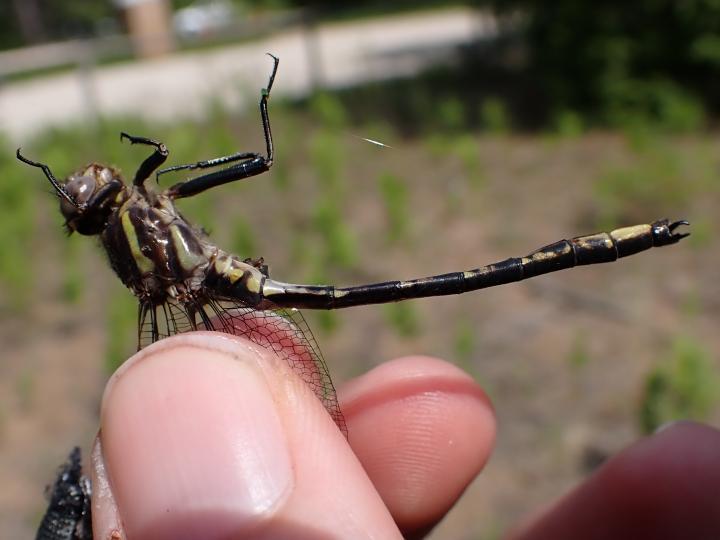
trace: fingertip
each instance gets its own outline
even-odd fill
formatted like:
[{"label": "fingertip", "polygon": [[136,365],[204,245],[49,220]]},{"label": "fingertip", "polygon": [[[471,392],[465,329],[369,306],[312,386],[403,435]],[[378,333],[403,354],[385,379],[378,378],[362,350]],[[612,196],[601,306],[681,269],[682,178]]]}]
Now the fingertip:
[{"label": "fingertip", "polygon": [[352,447],[401,529],[407,534],[428,528],[441,519],[483,467],[489,457],[494,443],[496,428],[494,412],[487,396],[470,376],[452,364],[431,357],[416,356],[402,358],[382,364],[342,389],[341,395]]}]

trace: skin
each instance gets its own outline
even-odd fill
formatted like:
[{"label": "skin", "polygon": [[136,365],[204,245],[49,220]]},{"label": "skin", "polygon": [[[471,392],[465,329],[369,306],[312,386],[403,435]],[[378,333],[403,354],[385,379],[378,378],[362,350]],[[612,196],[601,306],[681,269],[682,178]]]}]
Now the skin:
[{"label": "skin", "polygon": [[[488,461],[496,434],[495,415],[486,394],[469,376],[450,363],[416,355],[387,362],[344,386],[339,393],[349,432],[349,441],[342,436],[311,391],[274,354],[232,335],[202,332],[181,335],[156,343],[132,357],[111,377],[102,400],[101,429],[93,452],[93,525],[95,538],[217,539],[238,538],[421,538],[438,523]],[[579,486],[510,533],[512,539],[615,538],[720,538],[720,432],[697,423],[674,424],[616,455]]]}]

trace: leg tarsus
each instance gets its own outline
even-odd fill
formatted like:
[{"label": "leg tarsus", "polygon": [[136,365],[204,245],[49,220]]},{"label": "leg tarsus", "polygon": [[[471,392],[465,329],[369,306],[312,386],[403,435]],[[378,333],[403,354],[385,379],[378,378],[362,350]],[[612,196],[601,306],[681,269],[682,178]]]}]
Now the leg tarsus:
[{"label": "leg tarsus", "polygon": [[131,135],[125,132],[121,132],[120,137],[121,141],[126,138],[132,144],[140,144],[154,147],[155,151],[147,158],[143,162],[138,169],[132,183],[137,186],[142,185],[147,178],[161,165],[165,162],[169,154],[167,147],[161,142],[153,139]]},{"label": "leg tarsus", "polygon": [[269,97],[270,92],[272,88],[277,71],[279,63],[279,58],[272,54],[273,53],[265,53],[272,58],[274,62],[273,69],[269,78],[268,82],[267,87],[262,90],[262,96]]},{"label": "leg tarsus", "polygon": [[267,84],[267,87],[262,90],[259,106],[260,107],[261,117],[266,144],[266,160],[269,168],[272,164],[274,156],[273,140],[270,127],[267,103],[270,96],[271,91],[279,65],[279,58],[270,53],[266,53],[274,60],[273,68]]},{"label": "leg tarsus", "polygon": [[131,135],[125,132],[121,132],[120,137],[121,143],[125,138],[132,144],[141,144],[155,147],[157,149],[164,145],[159,141],[145,137]]}]

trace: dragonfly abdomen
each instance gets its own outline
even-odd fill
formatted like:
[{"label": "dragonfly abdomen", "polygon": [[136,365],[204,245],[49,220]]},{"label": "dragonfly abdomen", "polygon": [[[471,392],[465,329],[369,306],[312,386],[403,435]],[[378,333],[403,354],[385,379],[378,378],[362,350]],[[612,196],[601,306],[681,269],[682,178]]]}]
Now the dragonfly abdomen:
[{"label": "dragonfly abdomen", "polygon": [[660,220],[653,223],[617,229],[608,233],[598,233],[559,241],[534,251],[525,257],[515,257],[465,272],[457,272],[404,281],[393,281],[353,287],[313,286],[283,283],[268,279],[264,281],[262,291],[264,297],[274,304],[283,307],[319,309],[334,309],[361,305],[394,302],[408,299],[455,294],[501,285],[576,266],[609,262],[648,249],[675,243],[687,235],[673,232],[678,226],[688,224],[683,221],[671,223],[666,220]]},{"label": "dragonfly abdomen", "polygon": [[207,268],[203,283],[206,289],[212,291],[216,296],[230,298],[237,300],[248,306],[259,306],[264,298],[262,293],[266,277],[260,269],[220,250],[219,249],[212,262]]}]

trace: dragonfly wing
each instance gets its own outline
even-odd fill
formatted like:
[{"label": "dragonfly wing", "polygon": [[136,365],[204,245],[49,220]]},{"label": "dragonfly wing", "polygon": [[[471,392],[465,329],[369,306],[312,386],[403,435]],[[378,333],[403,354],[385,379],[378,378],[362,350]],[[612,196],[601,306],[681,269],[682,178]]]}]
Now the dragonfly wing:
[{"label": "dragonfly wing", "polygon": [[141,305],[139,319],[139,348],[168,336],[192,330],[205,330],[218,331],[243,337],[256,344],[272,351],[285,361],[293,370],[313,391],[343,433],[347,436],[347,429],[328,370],[316,341],[301,312],[294,309],[274,308],[259,310],[247,306],[235,300],[207,298],[202,302],[186,303],[171,301],[154,305]]},{"label": "dragonfly wing", "polygon": [[176,302],[169,301],[161,304],[145,303],[140,305],[138,327],[138,350],[139,350],[154,342],[169,336],[197,329],[197,326],[185,306]]}]

